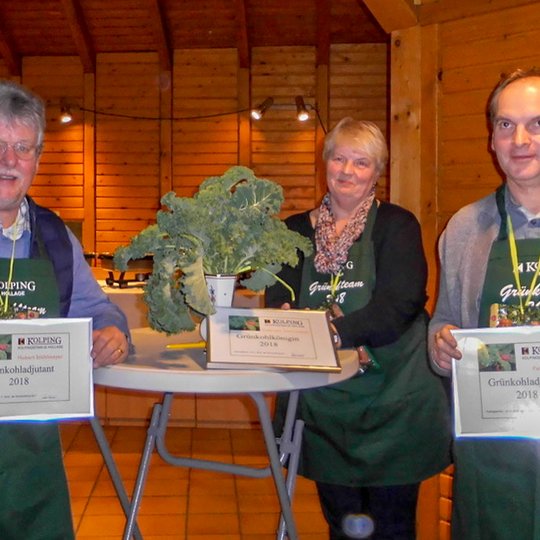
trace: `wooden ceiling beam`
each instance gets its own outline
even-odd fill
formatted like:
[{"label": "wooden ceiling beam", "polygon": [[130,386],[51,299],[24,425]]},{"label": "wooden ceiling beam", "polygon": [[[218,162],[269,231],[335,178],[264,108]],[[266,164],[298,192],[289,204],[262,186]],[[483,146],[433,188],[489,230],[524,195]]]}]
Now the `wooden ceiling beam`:
[{"label": "wooden ceiling beam", "polygon": [[172,67],[172,54],[165,23],[165,19],[160,1],[161,0],[149,0],[149,8],[150,24],[152,28],[157,49],[160,66],[161,71],[171,71]]},{"label": "wooden ceiling beam", "polygon": [[249,68],[251,59],[247,23],[247,13],[245,0],[236,0],[236,15],[238,59],[240,68]]},{"label": "wooden ceiling beam", "polygon": [[408,0],[358,0],[359,3],[365,5],[376,19],[385,32],[390,33],[396,30],[413,27],[418,24],[418,18],[414,8],[413,8]]},{"label": "wooden ceiling beam", "polygon": [[328,65],[330,55],[331,13],[330,0],[316,0],[316,34],[317,40],[316,59],[317,65]]},{"label": "wooden ceiling beam", "polygon": [[467,18],[503,10],[506,9],[511,9],[533,4],[538,4],[538,0],[478,0],[466,2],[457,0],[444,0],[444,2],[437,0],[422,0],[422,4],[419,8],[419,20],[422,25],[439,24],[449,21]]},{"label": "wooden ceiling beam", "polygon": [[0,20],[0,56],[3,58],[10,75],[19,76],[22,74],[22,63],[21,58],[1,24],[1,18]]},{"label": "wooden ceiling beam", "polygon": [[96,69],[96,59],[92,40],[86,24],[82,10],[78,0],[61,0],[65,15],[78,51],[79,56],[85,73],[95,73]]}]

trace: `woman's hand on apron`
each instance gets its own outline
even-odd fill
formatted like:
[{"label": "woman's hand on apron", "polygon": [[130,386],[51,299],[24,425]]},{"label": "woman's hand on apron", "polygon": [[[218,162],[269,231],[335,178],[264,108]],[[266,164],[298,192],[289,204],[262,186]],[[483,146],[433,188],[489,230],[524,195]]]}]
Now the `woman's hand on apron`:
[{"label": "woman's hand on apron", "polygon": [[452,367],[452,359],[460,360],[462,358],[462,354],[457,347],[457,342],[451,332],[452,329],[456,329],[457,327],[453,325],[445,325],[434,334],[433,341],[433,346],[431,352],[432,359],[437,366],[442,370],[450,372]]},{"label": "woman's hand on apron", "polygon": [[341,308],[338,304],[334,303],[328,308],[328,311],[330,316],[330,320],[333,320],[344,316],[344,314]]},{"label": "woman's hand on apron", "polygon": [[361,346],[356,348],[358,356],[359,364],[360,368],[365,369],[371,367],[372,363],[372,361],[367,352],[363,346]]},{"label": "woman's hand on apron", "polygon": [[[335,326],[331,323],[330,324],[330,331],[333,342],[335,344],[336,348],[341,348],[342,344],[341,339],[337,330]],[[281,309],[288,310],[288,309],[292,309],[290,304],[289,303],[285,303],[281,305]],[[343,315],[339,307],[336,306],[336,307],[342,315]]]},{"label": "woman's hand on apron", "polygon": [[94,368],[122,362],[126,360],[128,355],[129,349],[127,338],[123,332],[118,328],[114,326],[107,326],[93,331],[93,345],[91,353]]}]

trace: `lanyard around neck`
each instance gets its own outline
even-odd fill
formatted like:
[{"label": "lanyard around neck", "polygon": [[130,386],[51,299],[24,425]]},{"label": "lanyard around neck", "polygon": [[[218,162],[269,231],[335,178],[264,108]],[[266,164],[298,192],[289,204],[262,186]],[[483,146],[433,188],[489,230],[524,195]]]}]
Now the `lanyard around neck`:
[{"label": "lanyard around neck", "polygon": [[[507,216],[508,240],[512,265],[512,269],[516,286],[517,288],[521,314],[524,315],[524,306],[521,293],[521,282],[520,277],[517,247],[516,241],[511,219],[509,215]],[[540,257],[539,257],[536,270],[533,277],[529,288],[529,292],[525,304],[525,306],[529,305],[540,272]]]},{"label": "lanyard around neck", "polygon": [[15,255],[16,238],[17,234],[13,237],[12,250],[10,261],[8,277],[6,290],[4,298],[2,300],[2,314],[6,314],[8,312],[9,304],[9,293],[11,286],[13,275]]}]

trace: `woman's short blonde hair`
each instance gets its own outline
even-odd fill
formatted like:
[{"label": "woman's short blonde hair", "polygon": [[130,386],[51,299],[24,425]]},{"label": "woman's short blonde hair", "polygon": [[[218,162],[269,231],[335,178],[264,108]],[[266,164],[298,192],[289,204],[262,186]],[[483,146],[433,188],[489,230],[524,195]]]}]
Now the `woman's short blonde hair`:
[{"label": "woman's short blonde hair", "polygon": [[344,144],[363,151],[371,158],[375,160],[379,174],[385,167],[388,160],[388,150],[385,138],[381,130],[375,123],[368,121],[356,120],[350,117],[345,117],[326,135],[324,145],[322,157],[325,162],[331,157],[337,144]]}]

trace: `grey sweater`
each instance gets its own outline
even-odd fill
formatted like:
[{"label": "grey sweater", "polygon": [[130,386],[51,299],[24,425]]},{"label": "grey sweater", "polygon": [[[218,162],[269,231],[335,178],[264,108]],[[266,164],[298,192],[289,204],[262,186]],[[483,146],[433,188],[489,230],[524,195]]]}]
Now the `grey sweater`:
[{"label": "grey sweater", "polygon": [[[462,328],[474,328],[478,326],[480,303],[488,259],[493,241],[497,238],[501,220],[496,204],[495,194],[493,193],[459,210],[450,220],[439,241],[439,253],[441,269],[438,298],[434,314],[429,326],[429,350],[432,351],[434,334],[447,323]],[[506,189],[506,209],[512,219],[516,238],[540,237],[540,227],[528,227],[528,220],[516,204],[512,202]],[[437,373],[448,376],[451,372],[441,369],[432,359],[432,366]]]}]

